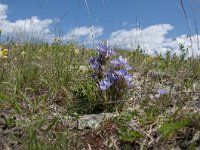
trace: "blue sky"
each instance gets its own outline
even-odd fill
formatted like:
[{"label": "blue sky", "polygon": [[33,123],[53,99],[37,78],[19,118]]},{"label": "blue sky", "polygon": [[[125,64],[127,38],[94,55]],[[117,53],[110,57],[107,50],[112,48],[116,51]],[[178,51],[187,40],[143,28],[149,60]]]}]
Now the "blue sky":
[{"label": "blue sky", "polygon": [[[185,21],[184,16],[180,7],[181,6],[179,0],[87,0],[88,7],[91,20],[89,18],[86,5],[85,0],[46,0],[0,0],[0,3],[8,5],[9,8],[8,17],[9,20],[14,21],[21,19],[29,18],[33,16],[37,16],[41,19],[58,19],[63,16],[61,23],[62,30],[66,31],[75,26],[79,26],[100,25],[104,27],[107,33],[112,32],[112,30],[116,30],[124,28],[123,23],[127,23],[126,29],[132,25],[136,24],[137,20],[143,28],[155,24],[165,23],[173,25],[176,29],[175,33],[178,34],[187,33],[187,27]],[[198,13],[193,9],[194,5],[190,0],[186,0],[184,3],[185,8],[189,16],[196,17],[200,14],[200,10]]]},{"label": "blue sky", "polygon": [[[50,37],[49,35],[54,36],[61,32],[65,40],[73,39],[90,45],[99,42],[103,39],[108,39],[112,46],[116,45],[119,47],[130,49],[135,47],[135,45],[140,44],[152,52],[156,49],[161,49],[161,51],[165,51],[169,48],[177,49],[176,43],[183,42],[188,44],[187,34],[191,34],[195,42],[195,28],[193,19],[189,19],[190,27],[189,32],[180,3],[180,0],[56,0],[0,0],[1,7],[0,8],[0,27],[4,32],[4,36],[10,35],[8,36],[14,35],[13,33],[19,32],[18,29],[22,32],[23,26],[26,26],[24,32],[30,32],[29,35],[36,32],[41,33]],[[197,27],[200,27],[200,9],[200,2],[197,0],[183,0],[187,15],[196,19],[197,23]]]}]

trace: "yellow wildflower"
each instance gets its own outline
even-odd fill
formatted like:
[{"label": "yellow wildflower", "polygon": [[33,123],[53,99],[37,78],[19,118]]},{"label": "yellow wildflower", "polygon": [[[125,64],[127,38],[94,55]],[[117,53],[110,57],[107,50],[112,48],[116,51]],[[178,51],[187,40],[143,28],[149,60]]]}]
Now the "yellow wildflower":
[{"label": "yellow wildflower", "polygon": [[9,55],[8,54],[8,49],[3,49],[2,51],[2,55],[5,56]]},{"label": "yellow wildflower", "polygon": [[1,58],[6,59],[8,58],[8,56],[4,56]]},{"label": "yellow wildflower", "polygon": [[79,54],[79,49],[75,49],[74,52],[75,55]]},{"label": "yellow wildflower", "polygon": [[145,63],[148,63],[152,62],[152,58],[149,56],[150,57],[146,57],[144,60]]},{"label": "yellow wildflower", "polygon": [[16,62],[17,60],[16,56],[13,60],[13,62]]}]

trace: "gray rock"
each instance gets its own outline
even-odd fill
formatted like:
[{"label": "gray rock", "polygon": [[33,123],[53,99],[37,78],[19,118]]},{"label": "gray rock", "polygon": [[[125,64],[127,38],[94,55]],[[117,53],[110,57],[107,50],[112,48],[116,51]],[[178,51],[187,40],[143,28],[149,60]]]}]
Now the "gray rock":
[{"label": "gray rock", "polygon": [[89,128],[95,129],[99,127],[101,122],[106,121],[104,120],[112,118],[116,116],[116,114],[108,113],[104,113],[100,114],[95,114],[85,115],[79,118],[78,121],[78,129],[82,129]]}]

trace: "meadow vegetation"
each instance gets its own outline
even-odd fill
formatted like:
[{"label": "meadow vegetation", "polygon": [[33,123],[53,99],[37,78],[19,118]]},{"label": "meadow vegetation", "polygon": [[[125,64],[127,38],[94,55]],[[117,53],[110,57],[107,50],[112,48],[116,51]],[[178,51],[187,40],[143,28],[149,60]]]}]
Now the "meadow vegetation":
[{"label": "meadow vegetation", "polygon": [[[196,149],[200,148],[200,62],[199,57],[191,58],[187,58],[187,48],[180,44],[181,56],[168,52],[164,55],[158,54],[154,56],[147,55],[141,48],[129,51],[118,49],[112,49],[117,53],[108,59],[115,64],[114,60],[120,58],[124,58],[124,62],[130,65],[126,72],[114,71],[122,78],[115,80],[112,77],[112,84],[108,84],[104,79],[108,76],[98,72],[102,65],[109,69],[109,65],[103,63],[97,66],[92,66],[91,59],[100,56],[101,51],[80,47],[72,43],[64,44],[58,41],[51,44],[45,43],[11,43],[13,44],[2,43],[0,50],[0,140],[0,149],[71,149],[122,149],[126,150],[137,149]],[[98,128],[92,128],[78,129],[76,122],[81,116],[89,114],[99,114],[102,113],[113,113],[116,117],[104,120]],[[75,125],[73,126],[69,123],[69,117]],[[105,63],[107,60],[109,55],[105,55]],[[128,86],[127,80],[133,82]],[[98,74],[94,77],[94,72]]]}]

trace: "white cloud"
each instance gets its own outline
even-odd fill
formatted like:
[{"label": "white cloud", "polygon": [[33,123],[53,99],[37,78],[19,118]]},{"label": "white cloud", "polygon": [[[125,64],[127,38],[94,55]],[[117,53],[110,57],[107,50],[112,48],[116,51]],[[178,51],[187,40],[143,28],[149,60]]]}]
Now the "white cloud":
[{"label": "white cloud", "polygon": [[0,20],[3,20],[7,18],[7,17],[6,13],[8,8],[7,5],[1,4],[0,5]]},{"label": "white cloud", "polygon": [[165,36],[168,32],[169,31],[173,29],[172,25],[166,24],[160,25],[162,24],[158,25],[155,25],[142,29],[133,28],[129,30],[122,30],[116,31],[110,34],[109,43],[114,46],[127,49],[135,49],[138,45],[139,44],[142,48],[147,49],[157,49],[165,40]]},{"label": "white cloud", "polygon": [[[32,39],[32,38],[44,40],[51,42],[56,36],[56,35],[51,32],[50,27],[52,25],[53,21],[52,19],[46,19],[42,20],[40,19],[36,16],[22,20],[18,20],[14,22],[9,21],[7,18],[8,5],[0,4],[0,28],[2,31],[2,35],[12,37],[12,38],[24,41]],[[75,41],[75,40],[83,42],[86,44],[96,43],[100,41],[96,40],[101,36],[103,32],[103,28],[101,27],[92,26],[88,27],[87,26],[84,26],[80,27],[75,27],[62,37],[58,37],[61,38],[65,41],[67,40],[71,40]]]},{"label": "white cloud", "polygon": [[90,44],[94,42],[95,42],[99,41],[97,39],[101,36],[103,32],[103,28],[102,27],[92,26],[88,27],[84,26],[80,27],[76,27],[74,28],[70,31],[64,36],[64,40],[78,40],[78,41],[80,40],[86,44]]},{"label": "white cloud", "polygon": [[196,36],[191,37],[193,42],[192,47],[191,46],[191,43],[189,39],[186,35],[181,35],[180,37],[176,37],[176,39],[168,38],[165,36],[174,28],[172,25],[168,24],[160,24],[156,25],[150,26],[149,27],[142,29],[133,28],[129,30],[119,30],[111,33],[109,40],[110,45],[125,49],[136,49],[138,45],[148,53],[151,54],[155,54],[156,52],[164,54],[165,52],[170,50],[173,54],[174,53],[180,54],[179,45],[179,44],[183,43],[186,47],[191,47],[191,48],[189,50],[189,54],[191,57],[192,53],[192,48],[193,50],[194,55],[200,54],[197,47],[198,44]]},{"label": "white cloud", "polygon": [[14,22],[7,20],[7,16],[6,14],[8,10],[8,6],[6,5],[0,4],[0,28],[2,31],[2,35],[6,36],[10,36],[14,38],[18,38],[20,40],[28,40],[29,38],[33,38],[42,39],[50,36],[50,25],[51,25],[53,21],[50,19],[41,20],[36,16],[34,16],[28,19],[22,20],[18,20]]},{"label": "white cloud", "polygon": [[[166,39],[166,41],[163,45],[163,46],[168,47],[170,47],[170,50],[174,53],[178,54],[179,56],[181,53],[181,52],[179,48],[180,44],[183,44],[185,48],[188,48],[188,56],[193,56],[191,55],[198,56],[200,55],[200,50],[198,45],[200,44],[198,40],[197,39],[197,35],[195,35],[191,36],[191,40],[187,35],[182,35],[178,37],[175,37],[177,38],[173,40],[171,39]],[[198,35],[199,36],[200,38],[200,35]]]}]

